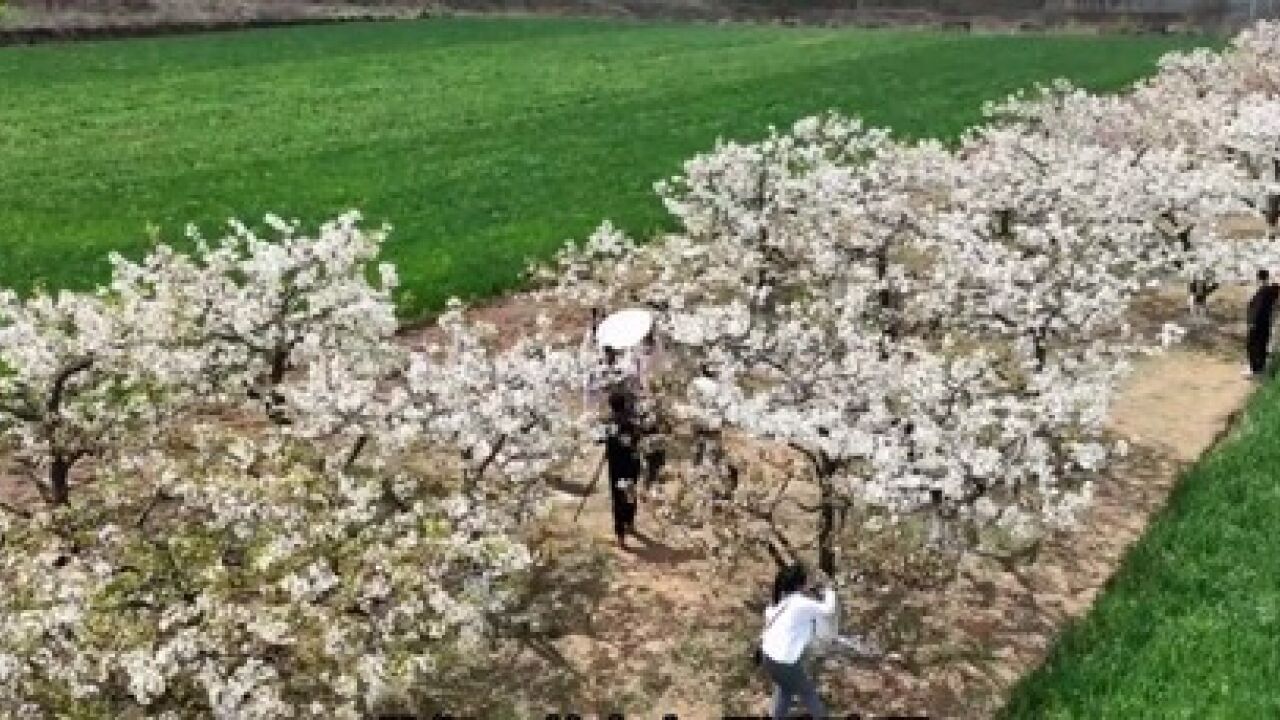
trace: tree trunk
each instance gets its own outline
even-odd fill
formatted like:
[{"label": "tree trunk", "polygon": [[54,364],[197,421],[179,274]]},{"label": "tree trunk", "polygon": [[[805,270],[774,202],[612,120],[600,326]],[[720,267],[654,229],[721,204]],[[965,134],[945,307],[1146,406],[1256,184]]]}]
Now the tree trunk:
[{"label": "tree trunk", "polygon": [[278,348],[273,351],[271,361],[271,366],[269,378],[270,387],[274,389],[277,386],[283,381],[287,368],[288,362],[289,350]]},{"label": "tree trunk", "polygon": [[818,535],[819,568],[830,576],[834,576],[836,572],[835,550],[834,546],[836,539],[834,489],[828,477],[819,478],[821,496]]},{"label": "tree trunk", "polygon": [[1191,235],[1192,227],[1187,227],[1178,232],[1177,238],[1181,244],[1181,247],[1184,252],[1190,252],[1192,248],[1191,245]]},{"label": "tree trunk", "polygon": [[50,484],[52,501],[55,506],[66,505],[69,501],[69,474],[72,464],[59,455],[54,458],[50,473]]},{"label": "tree trunk", "polygon": [[1012,209],[1003,209],[998,211],[998,234],[1002,237],[1010,237],[1012,233],[1012,223],[1013,213]]},{"label": "tree trunk", "polygon": [[1031,330],[1031,336],[1034,346],[1034,354],[1037,364],[1037,371],[1043,371],[1047,363],[1048,354],[1047,343],[1047,330],[1040,328]]},{"label": "tree trunk", "polygon": [[286,425],[291,423],[283,410],[285,398],[277,389],[283,381],[289,366],[290,349],[283,347],[278,347],[272,351],[269,375],[265,398],[267,416],[274,423],[278,425]]}]

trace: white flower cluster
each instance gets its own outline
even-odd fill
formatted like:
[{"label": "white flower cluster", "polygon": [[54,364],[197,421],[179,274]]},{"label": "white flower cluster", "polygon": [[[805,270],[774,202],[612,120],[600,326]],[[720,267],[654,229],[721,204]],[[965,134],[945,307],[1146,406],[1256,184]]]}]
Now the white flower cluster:
[{"label": "white flower cluster", "polygon": [[[661,305],[683,379],[667,385],[696,436],[701,463],[667,515],[708,533],[717,556],[760,543],[775,549],[794,546],[778,518],[800,506],[814,514],[821,563],[831,571],[847,517],[872,515],[880,528],[923,515],[932,525],[997,525],[1022,538],[1066,523],[1087,504],[1093,478],[1106,468],[1115,447],[1102,430],[1111,396],[1132,355],[1156,351],[1181,340],[1182,328],[1167,323],[1152,337],[1131,327],[1134,300],[1153,287],[1189,279],[1207,286],[1248,280],[1257,269],[1280,263],[1280,248],[1262,237],[1226,240],[1219,229],[1224,218],[1264,213],[1279,162],[1275,111],[1280,98],[1280,23],[1263,23],[1240,36],[1222,55],[1201,51],[1166,57],[1158,74],[1122,96],[1095,96],[1062,81],[989,107],[992,122],[967,133],[953,150],[932,142],[908,144],[839,116],[808,118],[755,144],[725,143],[685,164],[684,174],[657,187],[683,229],[654,245],[600,257],[569,248],[557,262],[574,270],[545,292],[592,305],[649,302]],[[788,445],[803,456],[816,491],[787,498],[796,471],[748,472],[731,447],[741,434]],[[960,546],[983,533],[941,533]],[[646,284],[615,282],[621,266]]]},{"label": "white flower cluster", "polygon": [[112,282],[98,293],[18,296],[0,292],[0,441],[13,448],[48,501],[41,506],[0,504],[0,707],[21,717],[57,715],[252,718],[369,716],[379,701],[450,691],[438,670],[483,661],[497,620],[519,599],[535,559],[523,531],[547,509],[545,478],[571,459],[582,443],[578,414],[565,400],[584,372],[579,352],[557,349],[543,333],[524,338],[508,351],[495,350],[491,330],[469,324],[456,303],[439,321],[447,340],[440,346],[409,352],[395,339],[394,269],[377,263],[385,232],[365,232],[351,213],[305,237],[294,225],[269,217],[276,239],[261,239],[243,224],[214,244],[194,233],[191,254],[161,245],[137,263],[115,256]]}]

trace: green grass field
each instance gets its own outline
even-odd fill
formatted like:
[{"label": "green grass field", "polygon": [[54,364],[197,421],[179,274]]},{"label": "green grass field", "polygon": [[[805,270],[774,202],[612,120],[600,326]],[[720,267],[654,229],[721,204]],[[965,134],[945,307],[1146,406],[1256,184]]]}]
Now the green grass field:
[{"label": "green grass field", "polygon": [[1008,37],[872,31],[628,24],[599,21],[475,19],[318,27],[0,50],[0,285],[26,290],[34,284],[81,289],[103,279],[107,249],[136,252],[146,245],[150,225],[172,240],[192,221],[213,235],[230,215],[253,221],[269,210],[312,223],[352,206],[395,227],[390,255],[399,264],[407,293],[400,302],[410,318],[437,307],[450,295],[483,296],[511,288],[529,256],[545,256],[569,237],[582,237],[605,217],[642,236],[664,226],[664,212],[650,190],[654,181],[678,170],[680,161],[723,137],[758,138],[766,127],[832,108],[858,114],[911,136],[953,136],[979,119],[980,102],[1059,75],[1095,88],[1117,88],[1152,70],[1160,53],[1207,40],[1155,38]]},{"label": "green grass field", "polygon": [[1280,475],[1280,387],[1274,383],[1252,400],[1242,432],[1197,463],[1180,482],[1165,509],[1126,558],[1124,564],[1086,618],[1065,632],[1045,665],[1021,684],[1004,714],[1008,718],[1180,718],[1244,719],[1280,717]]}]

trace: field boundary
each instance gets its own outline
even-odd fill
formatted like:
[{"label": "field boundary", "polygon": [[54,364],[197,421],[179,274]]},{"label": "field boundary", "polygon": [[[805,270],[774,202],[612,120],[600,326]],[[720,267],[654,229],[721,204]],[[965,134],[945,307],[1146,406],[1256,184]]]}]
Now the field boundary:
[{"label": "field boundary", "polygon": [[[1256,647],[1230,647],[1230,666],[1254,670],[1225,671],[1220,659],[1228,652],[1195,627],[1213,623],[1230,624],[1230,635],[1263,635],[1257,619],[1240,613],[1254,595],[1263,599],[1273,586],[1252,574],[1251,559],[1274,553],[1267,541],[1270,531],[1236,518],[1222,519],[1214,539],[1222,545],[1198,545],[1194,533],[1208,515],[1230,506],[1222,497],[1253,499],[1270,486],[1271,473],[1250,469],[1242,457],[1254,456],[1256,465],[1274,464],[1275,458],[1264,451],[1274,445],[1275,419],[1273,412],[1276,374],[1270,371],[1264,384],[1252,390],[1243,406],[1230,414],[1214,443],[1180,473],[1163,506],[1122,559],[1096,603],[1062,629],[1037,666],[1019,680],[996,717],[1005,720],[1027,717],[1077,717],[1085,709],[1093,716],[1120,716],[1138,706],[1167,716],[1176,710],[1188,716],[1259,717],[1273,715],[1277,705],[1267,694],[1236,690],[1255,676],[1263,688],[1269,671]],[[1212,601],[1178,592],[1175,585],[1211,565],[1215,575],[1234,578]],[[1168,639],[1178,637],[1180,655],[1206,658],[1194,672],[1184,675],[1169,671]],[[1244,515],[1266,513],[1266,502],[1251,505]],[[1143,626],[1149,645],[1126,633]],[[1166,693],[1165,687],[1191,688],[1189,692]]]},{"label": "field boundary", "polygon": [[1080,35],[1120,34],[1124,35],[1221,34],[1232,26],[1200,23],[1172,14],[1141,17],[1127,15],[1059,16],[1042,11],[967,13],[909,7],[837,8],[811,8],[782,15],[772,15],[762,9],[733,11],[712,6],[648,6],[577,4],[569,0],[563,3],[531,4],[515,7],[504,6],[501,2],[465,7],[446,3],[386,8],[365,7],[349,12],[256,17],[149,17],[145,14],[119,21],[90,13],[66,17],[52,16],[30,25],[0,26],[0,48],[70,42],[116,40],[321,25],[482,17],[570,19],[805,27],[932,30],[945,32]]},{"label": "field boundary", "polygon": [[0,47],[26,46],[68,42],[114,40],[198,34],[246,30],[354,23],[385,22],[429,17],[429,13],[406,16],[402,14],[369,12],[344,16],[327,16],[288,18],[183,20],[148,23],[143,21],[126,22],[117,24],[20,27],[0,29]]}]

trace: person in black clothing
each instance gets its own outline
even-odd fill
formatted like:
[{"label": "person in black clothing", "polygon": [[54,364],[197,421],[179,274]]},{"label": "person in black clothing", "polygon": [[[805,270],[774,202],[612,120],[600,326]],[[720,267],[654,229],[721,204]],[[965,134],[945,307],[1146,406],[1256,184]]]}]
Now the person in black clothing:
[{"label": "person in black clothing", "polygon": [[609,396],[610,418],[605,435],[605,454],[608,467],[615,533],[621,548],[626,549],[625,539],[628,532],[635,533],[635,518],[637,507],[636,487],[641,468],[641,458],[639,452],[640,433],[631,408],[630,398],[622,392],[614,392]]},{"label": "person in black clothing", "polygon": [[1265,369],[1276,303],[1280,293],[1280,286],[1269,281],[1269,273],[1265,268],[1257,272],[1259,287],[1248,304],[1246,318],[1248,327],[1246,343],[1250,374],[1256,378],[1261,377]]}]

